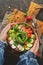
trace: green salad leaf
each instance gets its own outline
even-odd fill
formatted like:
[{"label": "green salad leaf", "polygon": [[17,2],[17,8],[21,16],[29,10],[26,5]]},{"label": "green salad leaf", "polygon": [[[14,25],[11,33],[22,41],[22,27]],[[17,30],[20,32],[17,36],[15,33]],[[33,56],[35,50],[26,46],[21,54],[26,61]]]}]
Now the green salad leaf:
[{"label": "green salad leaf", "polygon": [[13,29],[14,29],[15,32],[19,31],[18,30],[18,24],[16,24]]},{"label": "green salad leaf", "polygon": [[17,33],[15,38],[17,42],[18,42],[22,44],[24,44],[26,42],[27,38],[27,34],[26,33],[21,31],[22,32],[19,32]]},{"label": "green salad leaf", "polygon": [[18,46],[19,43],[16,41],[14,41],[14,46]]},{"label": "green salad leaf", "polygon": [[16,34],[13,33],[9,34],[9,36],[10,37],[14,40],[15,40],[15,35]]}]

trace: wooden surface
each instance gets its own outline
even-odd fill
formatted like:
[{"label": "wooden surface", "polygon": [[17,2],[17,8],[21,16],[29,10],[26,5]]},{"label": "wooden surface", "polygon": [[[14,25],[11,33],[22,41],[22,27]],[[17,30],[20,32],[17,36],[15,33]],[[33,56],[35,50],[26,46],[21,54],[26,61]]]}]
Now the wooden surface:
[{"label": "wooden surface", "polygon": [[[25,13],[24,12],[17,10],[19,9],[14,9],[14,10],[11,14],[11,16],[10,16],[8,21],[11,22],[25,22],[26,21],[24,15]],[[29,16],[30,14],[32,17],[36,17],[36,16],[38,13],[40,9],[36,10],[38,9],[34,9],[37,8],[41,7],[41,6],[33,2],[31,2],[30,6],[27,12]],[[43,33],[43,22],[39,20],[37,20],[37,23],[40,35],[42,35]],[[31,9],[32,9],[32,10],[31,11]]]},{"label": "wooden surface", "polygon": [[[32,2],[31,3],[29,9],[28,7],[28,12],[27,10],[28,15],[31,15],[32,17],[36,17],[40,10],[41,6],[39,4]],[[43,21],[37,20],[37,25],[39,30],[40,36],[43,34]],[[39,9],[36,9],[37,8]]]},{"label": "wooden surface", "polygon": [[[10,23],[9,22],[16,22],[16,21],[18,22],[19,21],[21,22],[21,21],[25,21],[25,17],[24,16],[25,13],[24,12],[17,9],[18,11],[17,15],[15,15],[15,13],[17,11],[13,10],[13,12],[10,15],[6,15],[5,18],[4,18],[3,23],[5,24],[5,23],[7,24],[6,22]],[[9,53],[9,51],[12,51],[7,48],[7,51],[6,54],[5,54],[6,56],[5,56],[5,64],[4,65],[9,65],[10,64],[10,65],[16,65],[17,62],[18,60],[17,58],[15,58],[15,56],[10,53]],[[41,36],[43,32],[43,22],[40,21],[39,20],[37,20],[38,27]],[[30,8],[28,6],[29,10],[28,11],[30,15],[34,16],[33,15],[36,16],[37,13],[37,11],[36,11],[36,14],[32,14],[31,12],[29,12],[31,10],[32,12],[35,12],[35,11],[30,9],[31,8],[31,5],[30,5]],[[6,21],[6,19],[8,20]],[[24,10],[26,10],[24,9]],[[19,15],[19,14],[21,14]],[[20,17],[18,18],[18,17]],[[17,59],[15,60],[15,59]],[[16,61],[14,62],[14,61]],[[28,0],[29,1],[29,0]],[[32,5],[33,6],[33,5]],[[34,7],[33,7],[34,8]],[[38,10],[39,11],[39,10]],[[6,16],[7,16],[7,17]],[[10,63],[9,62],[10,62]]]},{"label": "wooden surface", "polygon": [[[25,22],[26,20],[24,16],[25,13],[23,11],[20,11],[21,10],[15,9],[12,11],[12,13],[10,13],[10,15],[8,14],[8,15],[5,15],[3,22],[1,23],[6,24],[6,22],[9,23],[9,22]],[[28,15],[32,15],[33,17],[36,17],[37,14],[37,15],[40,9],[37,10],[35,9],[36,7],[41,7],[41,6],[33,2],[31,2],[30,7],[28,9],[27,13],[28,13]],[[37,25],[38,25],[39,32],[41,36],[43,34],[43,22],[39,20],[37,20]],[[33,9],[31,10],[31,9]],[[3,27],[1,29],[3,28]],[[33,8],[32,7],[33,7]],[[7,21],[6,20],[7,20]]]},{"label": "wooden surface", "polygon": [[[23,11],[20,11],[20,10],[16,9],[13,10],[13,12],[10,15],[9,14],[5,16],[3,22],[1,22],[5,24],[6,22],[25,22],[26,21],[24,15],[25,13]],[[28,13],[28,15],[32,15],[33,17],[36,17],[37,14],[37,15],[40,9],[37,10],[35,8],[37,8],[37,7],[39,8],[39,7],[42,7],[39,5],[33,2],[31,2],[30,7],[28,9],[27,13]],[[39,20],[37,20],[37,25],[38,25],[39,32],[41,36],[43,34],[43,22]],[[6,21],[6,18],[8,21]],[[2,29],[3,27],[1,28]],[[9,16],[8,16],[9,15]]]},{"label": "wooden surface", "polygon": [[39,30],[40,36],[43,34],[43,22],[39,20],[37,20],[37,25]]},{"label": "wooden surface", "polygon": [[16,8],[23,11],[24,12],[26,12],[28,9],[30,5],[31,1],[33,1],[39,4],[43,4],[43,0],[0,0],[0,21],[1,23],[6,12],[7,11],[11,10],[15,8]]}]

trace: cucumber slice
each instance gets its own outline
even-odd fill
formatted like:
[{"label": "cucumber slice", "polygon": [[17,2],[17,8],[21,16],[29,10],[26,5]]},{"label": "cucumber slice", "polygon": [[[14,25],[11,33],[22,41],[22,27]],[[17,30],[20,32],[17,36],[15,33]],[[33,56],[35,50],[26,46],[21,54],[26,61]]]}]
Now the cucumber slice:
[{"label": "cucumber slice", "polygon": [[27,44],[27,48],[28,46],[29,48],[33,46],[33,44],[29,44],[31,43]]},{"label": "cucumber slice", "polygon": [[31,48],[28,47],[26,48],[25,49],[25,50],[29,50]]},{"label": "cucumber slice", "polygon": [[35,35],[33,33],[31,36],[32,39],[35,39]]},{"label": "cucumber slice", "polygon": [[34,39],[30,39],[32,38],[28,39],[28,42],[32,44],[34,41]]},{"label": "cucumber slice", "polygon": [[11,46],[13,50],[14,49],[17,47],[13,45]]}]

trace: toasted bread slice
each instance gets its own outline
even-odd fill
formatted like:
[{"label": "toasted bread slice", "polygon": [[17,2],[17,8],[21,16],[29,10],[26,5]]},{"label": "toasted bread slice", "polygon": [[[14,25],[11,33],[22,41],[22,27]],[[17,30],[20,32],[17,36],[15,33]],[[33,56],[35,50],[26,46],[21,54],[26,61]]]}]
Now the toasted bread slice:
[{"label": "toasted bread slice", "polygon": [[17,10],[19,9],[14,9],[14,10],[11,15],[9,19],[9,23],[12,22],[24,22],[25,20],[24,14],[26,14],[24,12]]},{"label": "toasted bread slice", "polygon": [[33,16],[31,17],[36,17],[36,16],[40,10],[41,6],[38,4],[34,2],[32,2],[31,1],[30,6],[28,9],[27,14]]}]

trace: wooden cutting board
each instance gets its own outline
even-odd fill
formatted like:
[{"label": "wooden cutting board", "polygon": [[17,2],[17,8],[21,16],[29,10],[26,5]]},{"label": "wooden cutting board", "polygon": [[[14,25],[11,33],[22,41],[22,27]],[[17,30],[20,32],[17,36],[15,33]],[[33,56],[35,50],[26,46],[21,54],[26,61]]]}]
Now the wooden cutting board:
[{"label": "wooden cutting board", "polygon": [[34,2],[32,2],[30,3],[30,7],[29,7],[27,12],[29,16],[30,14],[32,17],[36,17],[38,13],[40,10],[41,6],[38,4]]}]

